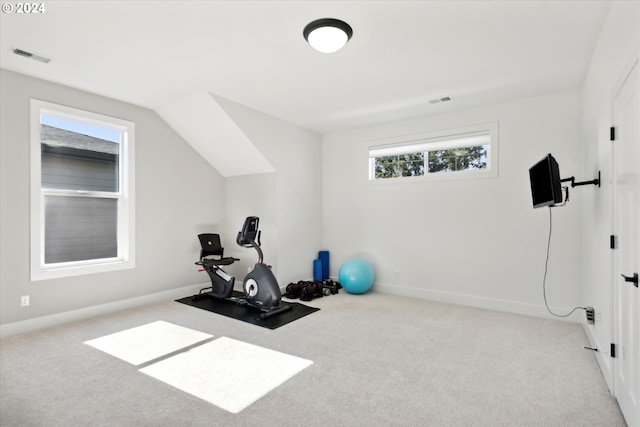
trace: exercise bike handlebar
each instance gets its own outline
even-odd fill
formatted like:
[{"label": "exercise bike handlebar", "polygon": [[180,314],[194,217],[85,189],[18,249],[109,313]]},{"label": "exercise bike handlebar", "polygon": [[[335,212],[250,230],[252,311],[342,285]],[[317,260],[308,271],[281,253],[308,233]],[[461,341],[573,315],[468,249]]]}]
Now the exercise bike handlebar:
[{"label": "exercise bike handlebar", "polygon": [[263,263],[263,254],[260,245],[261,247],[260,237],[261,233],[258,229],[259,223],[259,218],[255,216],[251,216],[246,218],[241,231],[237,234],[236,242],[239,246],[248,247],[253,247],[258,253],[259,258],[258,263]]}]

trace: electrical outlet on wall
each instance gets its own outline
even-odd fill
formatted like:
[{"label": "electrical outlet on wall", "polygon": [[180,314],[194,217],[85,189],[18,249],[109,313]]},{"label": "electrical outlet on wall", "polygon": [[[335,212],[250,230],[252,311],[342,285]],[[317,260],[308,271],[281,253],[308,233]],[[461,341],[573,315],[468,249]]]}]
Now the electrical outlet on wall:
[{"label": "electrical outlet on wall", "polygon": [[28,295],[22,295],[20,299],[20,307],[28,307],[30,303],[30,296]]},{"label": "electrical outlet on wall", "polygon": [[593,307],[586,307],[586,319],[588,324],[594,324],[595,322],[595,312]]}]

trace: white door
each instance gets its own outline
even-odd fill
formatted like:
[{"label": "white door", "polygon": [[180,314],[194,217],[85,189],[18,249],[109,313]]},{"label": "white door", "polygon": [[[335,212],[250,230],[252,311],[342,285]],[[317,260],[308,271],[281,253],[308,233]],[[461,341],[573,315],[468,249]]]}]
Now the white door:
[{"label": "white door", "polygon": [[640,426],[640,288],[630,281],[635,274],[640,274],[640,124],[638,63],[636,63],[615,96],[613,102],[613,124],[615,128],[615,136],[613,144],[613,228],[618,242],[617,249],[613,251],[614,255],[613,304],[613,339],[616,346],[616,356],[613,360],[614,385],[614,394],[626,419],[629,426]]}]

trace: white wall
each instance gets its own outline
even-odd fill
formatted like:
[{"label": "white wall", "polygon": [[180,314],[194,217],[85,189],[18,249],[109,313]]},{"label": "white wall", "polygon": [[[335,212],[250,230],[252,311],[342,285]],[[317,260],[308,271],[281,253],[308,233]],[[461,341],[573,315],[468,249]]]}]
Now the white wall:
[{"label": "white wall", "polygon": [[[7,71],[1,70],[0,88],[2,92],[0,114],[0,187],[1,191],[0,214],[0,321],[2,325],[85,308],[167,291],[205,282],[193,264],[197,259],[199,248],[196,234],[218,227],[223,221],[224,180],[216,171],[152,111],[132,105]],[[30,282],[29,273],[29,101],[30,97],[136,122],[136,269],[61,279]],[[30,295],[30,307],[19,308],[20,295]]]},{"label": "white wall", "polygon": [[[337,276],[340,264],[351,256],[360,255],[372,260],[376,276],[374,290],[547,317],[542,298],[542,283],[548,228],[548,209],[532,209],[527,169],[550,151],[558,160],[563,177],[573,175],[581,179],[582,163],[579,122],[580,112],[580,91],[574,90],[478,108],[396,122],[325,135],[323,150],[323,245],[332,252],[331,276]],[[420,133],[493,121],[499,122],[499,178],[386,184],[372,183],[367,180],[367,150],[372,140]],[[584,187],[571,192],[572,200],[567,206],[553,210],[553,236],[547,288],[550,305],[560,312],[581,304],[581,198],[597,189]],[[582,314],[570,320],[581,321]]]},{"label": "white wall", "polygon": [[[225,235],[235,237],[241,226],[245,216],[251,215],[249,208],[255,206],[253,213],[265,212],[266,216],[260,221],[265,262],[271,264],[281,287],[291,282],[311,278],[313,261],[318,255],[322,241],[322,137],[317,134],[223,98],[216,98],[219,104],[276,170],[276,174],[263,174],[232,178],[227,178],[227,213]],[[238,247],[234,252],[239,258],[256,261],[255,254]]]},{"label": "white wall", "polygon": [[[612,288],[613,284],[612,261],[612,252],[609,246],[609,237],[613,232],[612,201],[612,144],[609,140],[609,129],[612,124],[612,100],[623,76],[629,71],[633,61],[640,57],[640,2],[613,2],[595,49],[583,88],[582,129],[584,159],[587,171],[600,169],[602,174],[602,187],[600,191],[586,194],[583,200],[583,232],[584,248],[583,252],[584,288],[585,301],[594,307],[596,315],[596,324],[585,327],[592,346],[608,351],[609,345],[613,340],[611,335],[612,321]],[[596,356],[608,385],[612,388],[611,358],[605,354],[597,352]]]},{"label": "white wall", "polygon": [[260,220],[259,228],[262,233],[261,248],[264,254],[264,262],[272,266],[273,271],[277,278],[279,267],[279,260],[277,248],[279,248],[277,206],[278,202],[277,185],[277,173],[264,173],[225,178],[225,219],[223,242],[226,256],[233,256],[241,260],[224,269],[236,277],[236,289],[241,290],[241,285],[244,277],[257,261],[257,252],[252,248],[243,248],[237,245],[235,241],[238,233],[243,225],[245,218],[249,216],[258,216]]}]

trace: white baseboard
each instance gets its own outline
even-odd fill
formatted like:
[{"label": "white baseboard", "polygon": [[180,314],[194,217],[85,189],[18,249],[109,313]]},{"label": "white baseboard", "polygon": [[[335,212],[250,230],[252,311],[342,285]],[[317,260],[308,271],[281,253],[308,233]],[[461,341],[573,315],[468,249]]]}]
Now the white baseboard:
[{"label": "white baseboard", "polygon": [[[203,283],[124,300],[36,318],[23,321],[0,325],[0,338],[45,328],[123,310],[174,299],[197,293],[202,288],[210,285],[207,283]],[[559,319],[575,323],[581,323],[580,312],[568,318],[558,318],[549,314],[544,306],[527,304],[506,300],[430,290],[412,288],[395,285],[388,285],[376,283],[373,290],[377,292],[395,295],[426,299],[441,302],[455,304],[551,319]],[[606,362],[602,362],[602,356],[597,359],[601,365],[601,370],[605,373]],[[566,308],[552,307],[559,312],[569,312]],[[589,341],[593,343],[595,338],[588,333]]]},{"label": "white baseboard", "polygon": [[118,311],[166,301],[181,298],[187,295],[195,294],[202,288],[210,285],[206,284],[198,284],[169,290],[142,296],[84,308],[76,310],[44,316],[17,322],[0,325],[0,338],[29,332],[49,327],[93,317]]},{"label": "white baseboard", "polygon": [[[425,299],[441,302],[474,307],[542,318],[567,321],[573,323],[582,323],[584,316],[583,311],[577,311],[571,316],[564,318],[555,317],[549,313],[544,305],[537,305],[493,298],[431,290],[427,289],[418,289],[395,285],[390,285],[374,283],[373,291],[389,294]],[[568,313],[571,309],[560,307],[552,307],[552,310],[563,313]]]},{"label": "white baseboard", "polygon": [[[601,350],[599,352],[593,352],[604,379],[611,394],[613,397],[613,376],[611,358],[609,354],[608,355],[610,343],[600,343],[597,337],[593,330],[594,326],[592,325],[584,324],[583,328],[591,347]],[[603,348],[605,352],[602,352]]]}]

